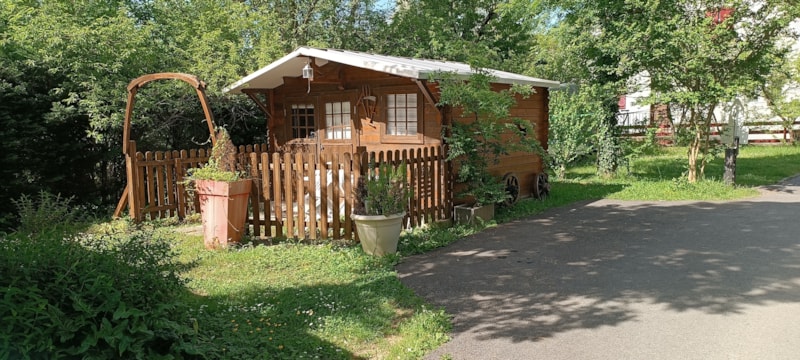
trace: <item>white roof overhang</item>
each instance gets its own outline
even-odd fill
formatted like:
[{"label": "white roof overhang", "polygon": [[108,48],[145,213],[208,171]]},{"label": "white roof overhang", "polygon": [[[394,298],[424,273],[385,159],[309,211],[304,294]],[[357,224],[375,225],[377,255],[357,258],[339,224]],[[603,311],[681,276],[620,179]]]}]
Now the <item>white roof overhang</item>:
[{"label": "white roof overhang", "polygon": [[[323,66],[329,62],[333,62],[408,78],[427,80],[432,74],[441,73],[451,73],[467,79],[475,70],[466,64],[454,62],[416,59],[331,49],[321,49],[306,47],[300,47],[291,53],[252,73],[225,88],[223,92],[236,94],[247,88],[260,89],[273,89],[283,84],[284,77],[297,77],[302,76],[302,68],[313,58],[316,65]],[[527,85],[550,88],[560,86],[559,82],[531,77],[513,73],[489,69],[483,69],[495,78],[494,83]]]}]

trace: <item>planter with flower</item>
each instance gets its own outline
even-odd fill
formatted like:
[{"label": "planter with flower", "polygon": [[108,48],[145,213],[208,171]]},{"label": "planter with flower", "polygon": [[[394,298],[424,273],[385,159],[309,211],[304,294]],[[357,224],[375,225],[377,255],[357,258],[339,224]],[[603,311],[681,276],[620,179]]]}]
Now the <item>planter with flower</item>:
[{"label": "planter with flower", "polygon": [[[362,248],[368,254],[380,256],[396,253],[403,222],[411,195],[411,191],[407,179],[406,163],[402,162],[396,168],[388,163],[382,163],[378,165],[377,174],[372,171],[365,177],[360,178],[356,190],[356,205],[352,216]],[[370,165],[371,170],[375,167]]]},{"label": "planter with flower", "polygon": [[216,134],[216,140],[207,164],[197,169],[191,169],[187,181],[189,187],[199,199],[204,237],[204,244],[207,249],[225,248],[230,244],[240,242],[244,231],[247,214],[247,208],[252,179],[246,178],[246,173],[239,167],[236,157],[236,150],[225,128],[219,128]]}]

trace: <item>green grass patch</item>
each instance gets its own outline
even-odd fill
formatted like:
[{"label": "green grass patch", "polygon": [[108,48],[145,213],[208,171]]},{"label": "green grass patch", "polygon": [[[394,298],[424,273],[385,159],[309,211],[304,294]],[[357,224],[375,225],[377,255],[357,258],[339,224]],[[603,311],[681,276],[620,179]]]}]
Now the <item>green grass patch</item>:
[{"label": "green grass patch", "polygon": [[619,170],[619,175],[611,178],[597,177],[594,163],[589,161],[570,167],[566,174],[566,179],[558,181],[551,176],[551,196],[544,200],[524,199],[511,208],[498,209],[497,222],[504,222],[539,213],[549,208],[561,206],[579,201],[596,200],[604,198],[624,200],[655,201],[676,201],[685,200],[708,201],[722,201],[746,198],[758,195],[757,186],[773,184],[791,176],[800,174],[800,146],[742,146],[737,159],[736,186],[725,185],[721,180],[724,170],[724,160],[721,156],[710,161],[705,170],[706,179],[690,184],[685,177],[688,162],[685,147],[662,148],[655,154],[640,157],[634,160],[630,166]]},{"label": "green grass patch", "polygon": [[202,336],[215,338],[219,353],[212,357],[236,359],[253,358],[289,359],[311,358],[340,359],[389,357],[400,359],[415,359],[448,339],[449,320],[443,310],[427,306],[397,279],[394,267],[398,257],[379,258],[365,255],[360,247],[328,243],[316,245],[288,243],[271,246],[250,246],[222,251],[207,251],[202,248],[202,237],[181,235],[175,238],[184,261],[195,261],[195,266],[185,274],[190,280],[188,286],[197,295],[188,300],[192,305],[192,315]]},{"label": "green grass patch", "polygon": [[[567,180],[556,183],[575,183],[594,186],[618,185],[620,189],[602,197],[626,200],[661,201],[691,200],[716,201],[738,199],[755,196],[759,193],[754,187],[764,185],[773,184],[783,179],[800,173],[800,146],[742,146],[737,159],[736,186],[727,186],[721,181],[724,171],[724,159],[720,156],[710,161],[705,170],[705,178],[695,183],[689,183],[685,178],[688,160],[685,147],[663,148],[657,155],[646,156],[636,159],[629,168],[620,170],[621,175],[608,179],[599,178],[595,174],[594,164],[589,163],[571,168],[567,173]],[[593,194],[586,194],[586,198],[594,198]]]}]

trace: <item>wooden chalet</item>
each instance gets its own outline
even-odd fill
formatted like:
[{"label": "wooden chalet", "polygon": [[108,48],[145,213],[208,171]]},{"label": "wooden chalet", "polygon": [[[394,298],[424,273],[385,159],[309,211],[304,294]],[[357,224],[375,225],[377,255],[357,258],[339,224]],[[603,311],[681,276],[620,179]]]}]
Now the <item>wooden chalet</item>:
[{"label": "wooden chalet", "polygon": [[[444,72],[467,78],[474,72],[469,65],[453,62],[404,58],[341,50],[302,47],[228,86],[224,91],[232,94],[243,93],[250,97],[266,114],[269,148],[279,152],[308,152],[318,155],[405,150],[442,145],[443,128],[454,121],[466,121],[458,117],[458,110],[438,106],[438,88],[433,75]],[[528,120],[536,126],[535,136],[543,146],[547,147],[548,127],[548,88],[559,86],[558,82],[530,77],[502,71],[488,70],[495,80],[494,86],[498,91],[516,84],[531,85],[536,93],[526,98],[519,96],[511,115]],[[504,177],[509,184],[518,186],[520,197],[530,196],[536,184],[544,174],[542,161],[538,156],[525,153],[515,153],[503,157],[489,170],[495,175]]]},{"label": "wooden chalet", "polygon": [[[459,110],[438,106],[438,88],[433,75],[445,72],[467,79],[472,73],[470,66],[459,63],[394,57],[348,51],[302,47],[227,87],[224,92],[248,95],[266,115],[268,143],[239,146],[239,158],[254,180],[250,195],[247,230],[253,237],[323,238],[352,239],[355,235],[351,219],[354,185],[368,170],[371,159],[406,164],[414,197],[409,201],[405,225],[412,228],[433,221],[451,219],[453,203],[453,170],[448,161],[442,134],[454,121],[470,121],[458,116]],[[130,137],[130,119],[137,89],[154,80],[175,79],[191,84],[200,97],[210,131],[214,125],[204,92],[205,84],[192,75],[165,73],[141,76],[129,83],[125,130],[123,137],[128,183],[115,212],[119,217],[127,205],[131,219],[138,221],[149,218],[184,217],[199,211],[199,203],[185,190],[184,181],[187,171],[208,161],[209,152],[205,149],[161,151],[140,151]],[[499,91],[515,84],[531,85],[536,93],[526,98],[519,97],[510,115],[535,123],[535,136],[546,148],[548,132],[548,88],[558,86],[557,82],[498,71],[486,70],[497,80],[493,87]],[[511,153],[489,169],[495,176],[503,176],[508,187],[521,197],[536,194],[545,177],[540,156],[527,153]]]}]

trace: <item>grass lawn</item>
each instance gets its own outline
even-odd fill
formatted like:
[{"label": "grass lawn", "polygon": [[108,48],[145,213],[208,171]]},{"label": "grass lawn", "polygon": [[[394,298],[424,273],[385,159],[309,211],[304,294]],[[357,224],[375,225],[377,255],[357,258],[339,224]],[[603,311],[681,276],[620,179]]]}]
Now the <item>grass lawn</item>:
[{"label": "grass lawn", "polygon": [[288,243],[271,246],[250,246],[222,251],[205,251],[201,235],[177,235],[176,240],[185,262],[196,262],[186,275],[190,280],[192,315],[200,334],[217,343],[219,353],[212,357],[236,359],[268,358],[273,359],[296,359],[305,358],[338,359],[370,358],[418,359],[427,351],[446,340],[450,320],[442,310],[430,307],[399,282],[393,268],[398,257],[379,258],[365,255],[356,245],[326,243],[315,245]]},{"label": "grass lawn", "polygon": [[745,146],[740,148],[736,171],[736,186],[726,186],[721,180],[724,172],[723,155],[712,160],[707,166],[705,172],[705,179],[692,184],[687,182],[683,176],[687,168],[686,148],[665,148],[658,154],[639,158],[634,161],[628,175],[624,169],[622,175],[611,179],[603,179],[596,176],[593,164],[588,164],[570,169],[567,173],[567,180],[555,184],[554,193],[559,191],[555,188],[568,184],[595,185],[606,186],[608,191],[603,197],[624,200],[645,200],[649,201],[672,200],[728,200],[755,196],[759,194],[753,187],[775,183],[787,177],[800,173],[800,146]]},{"label": "grass lawn", "polygon": [[[190,316],[200,336],[218,345],[214,358],[248,359],[252,358],[389,359],[417,359],[447,340],[449,317],[440,309],[427,305],[401,284],[394,271],[394,265],[401,257],[443,246],[480,229],[455,227],[418,230],[404,234],[400,246],[400,255],[378,258],[365,255],[356,244],[327,242],[313,245],[288,242],[272,246],[249,246],[223,251],[207,251],[203,249],[201,235],[188,234],[173,226],[159,228],[173,235],[185,262],[194,264],[186,274],[192,294],[188,298],[193,310]],[[800,172],[800,147],[776,146],[772,147],[743,147],[738,158],[737,187],[726,186],[719,181],[722,176],[722,159],[715,159],[706,169],[707,180],[692,184],[680,179],[686,164],[685,149],[666,149],[658,155],[639,158],[632,164],[630,174],[609,179],[596,178],[592,164],[569,169],[566,180],[553,182],[551,196],[544,201],[529,199],[520,201],[515,207],[498,210],[497,222],[507,221],[578,201],[605,198],[640,200],[722,200],[756,196],[753,186],[770,184]]]}]

